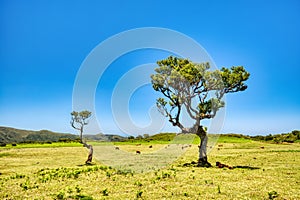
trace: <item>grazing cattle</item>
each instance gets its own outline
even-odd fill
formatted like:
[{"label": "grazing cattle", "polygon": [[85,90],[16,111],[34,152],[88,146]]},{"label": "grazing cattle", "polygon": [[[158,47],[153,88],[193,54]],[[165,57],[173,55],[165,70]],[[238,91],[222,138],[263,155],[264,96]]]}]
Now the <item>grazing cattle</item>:
[{"label": "grazing cattle", "polygon": [[115,150],[120,150],[119,147],[115,147]]},{"label": "grazing cattle", "polygon": [[138,151],[137,149],[136,154],[141,154],[141,151]]},{"label": "grazing cattle", "polygon": [[259,147],[262,149],[264,149],[264,146]]},{"label": "grazing cattle", "polygon": [[152,148],[154,146],[150,145],[149,148]]}]

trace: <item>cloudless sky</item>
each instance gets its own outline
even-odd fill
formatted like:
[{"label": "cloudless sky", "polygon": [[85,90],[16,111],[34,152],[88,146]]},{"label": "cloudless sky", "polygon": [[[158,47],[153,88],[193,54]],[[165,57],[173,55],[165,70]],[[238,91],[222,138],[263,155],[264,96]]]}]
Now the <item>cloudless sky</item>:
[{"label": "cloudless sky", "polygon": [[[300,62],[300,4],[298,0],[276,1],[173,1],[76,1],[0,0],[0,125],[18,128],[35,130],[46,129],[54,131],[76,133],[69,125],[72,102],[73,85],[78,71],[84,59],[99,43],[112,36],[126,30],[145,27],[159,27],[171,29],[187,35],[203,46],[213,59],[218,68],[242,65],[252,74],[247,82],[248,88],[245,92],[226,95],[226,117],[221,132],[225,133],[264,134],[288,132],[300,128],[300,92],[299,88]],[[121,57],[110,65],[99,82],[95,96],[96,114],[99,119],[103,119],[103,133],[119,133],[120,131],[114,123],[110,109],[110,101],[113,89],[118,80],[129,70],[142,64],[156,61],[167,57],[169,53],[152,50],[144,50],[130,53]],[[142,125],[149,123],[147,116],[148,110],[155,102],[157,95],[148,84],[137,90],[132,96],[129,107],[133,120]],[[167,123],[163,131],[175,131]]]}]

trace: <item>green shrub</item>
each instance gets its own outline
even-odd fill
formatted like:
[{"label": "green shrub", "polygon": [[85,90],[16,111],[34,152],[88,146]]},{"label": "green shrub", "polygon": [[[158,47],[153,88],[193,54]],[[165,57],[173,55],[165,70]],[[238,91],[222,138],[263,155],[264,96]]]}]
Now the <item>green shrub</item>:
[{"label": "green shrub", "polygon": [[270,200],[272,200],[278,197],[280,195],[275,191],[270,191],[272,192],[268,192],[268,196]]},{"label": "green shrub", "polygon": [[137,191],[136,196],[136,198],[141,198],[143,193],[143,191],[139,191],[141,190]]},{"label": "green shrub", "polygon": [[104,196],[108,196],[108,189],[107,188],[103,190],[102,191],[102,195]]}]

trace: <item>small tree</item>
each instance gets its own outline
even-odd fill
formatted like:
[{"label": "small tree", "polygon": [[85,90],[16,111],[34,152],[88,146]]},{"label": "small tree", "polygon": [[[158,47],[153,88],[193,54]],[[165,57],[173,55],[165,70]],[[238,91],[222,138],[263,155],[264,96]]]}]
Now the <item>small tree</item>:
[{"label": "small tree", "polygon": [[83,132],[84,126],[88,124],[88,123],[87,119],[91,116],[91,112],[86,110],[79,112],[73,111],[71,114],[71,126],[75,129],[80,131],[80,142],[83,143]]},{"label": "small tree", "polygon": [[91,116],[91,112],[86,110],[79,112],[73,111],[71,114],[71,126],[75,129],[80,131],[80,141],[84,146],[85,147],[89,149],[88,158],[86,161],[86,165],[87,164],[91,162],[92,162],[93,153],[93,149],[92,145],[89,145],[83,141],[83,133],[84,125],[85,127],[88,123],[87,119]]},{"label": "small tree", "polygon": [[[211,71],[209,63],[194,63],[189,60],[170,56],[166,59],[157,62],[158,66],[155,70],[155,74],[151,75],[152,85],[155,90],[161,92],[165,97],[157,99],[157,106],[161,113],[168,117],[169,121],[172,125],[180,128],[183,133],[194,133],[201,138],[199,149],[199,153],[198,166],[212,166],[207,160],[207,147],[208,138],[206,128],[201,125],[201,120],[206,119],[210,119],[216,116],[217,111],[224,106],[223,96],[227,93],[232,93],[245,90],[247,87],[244,82],[249,78],[250,74],[241,66]],[[184,127],[180,117],[183,107],[185,108],[190,118],[195,121],[193,127]],[[197,102],[195,106],[193,102]]]}]

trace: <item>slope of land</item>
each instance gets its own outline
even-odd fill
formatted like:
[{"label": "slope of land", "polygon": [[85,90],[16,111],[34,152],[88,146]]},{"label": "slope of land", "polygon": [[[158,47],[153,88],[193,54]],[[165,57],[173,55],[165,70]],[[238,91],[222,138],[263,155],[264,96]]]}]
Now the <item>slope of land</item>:
[{"label": "slope of land", "polygon": [[[69,141],[78,141],[78,135],[71,134],[67,133],[60,133],[54,132],[47,130],[34,131],[30,130],[23,130],[14,128],[6,127],[0,127],[0,144],[25,143],[46,142]],[[104,134],[100,133],[95,135],[84,134],[84,139],[92,141],[115,142],[122,142],[126,141],[133,142],[147,142],[154,141],[167,142],[171,141],[175,138],[176,134],[174,133],[161,133],[149,136],[150,135],[145,134],[145,136],[139,136],[135,137],[131,136],[127,138],[119,135]],[[248,140],[265,141],[277,143],[288,142],[286,143],[300,142],[300,131],[295,130],[290,133],[284,133],[271,135],[271,134],[264,136],[251,136],[240,134],[222,134],[217,136],[222,138],[226,137],[247,139]]]},{"label": "slope of land", "polygon": [[[23,130],[14,128],[6,127],[0,127],[0,144],[24,143],[45,142],[69,141],[78,141],[78,135],[71,134],[67,133],[60,133],[54,132],[47,130],[34,131],[30,130]],[[84,135],[84,138],[88,140],[107,141],[121,141],[125,139],[124,137],[116,135],[96,134],[98,135]]]}]

